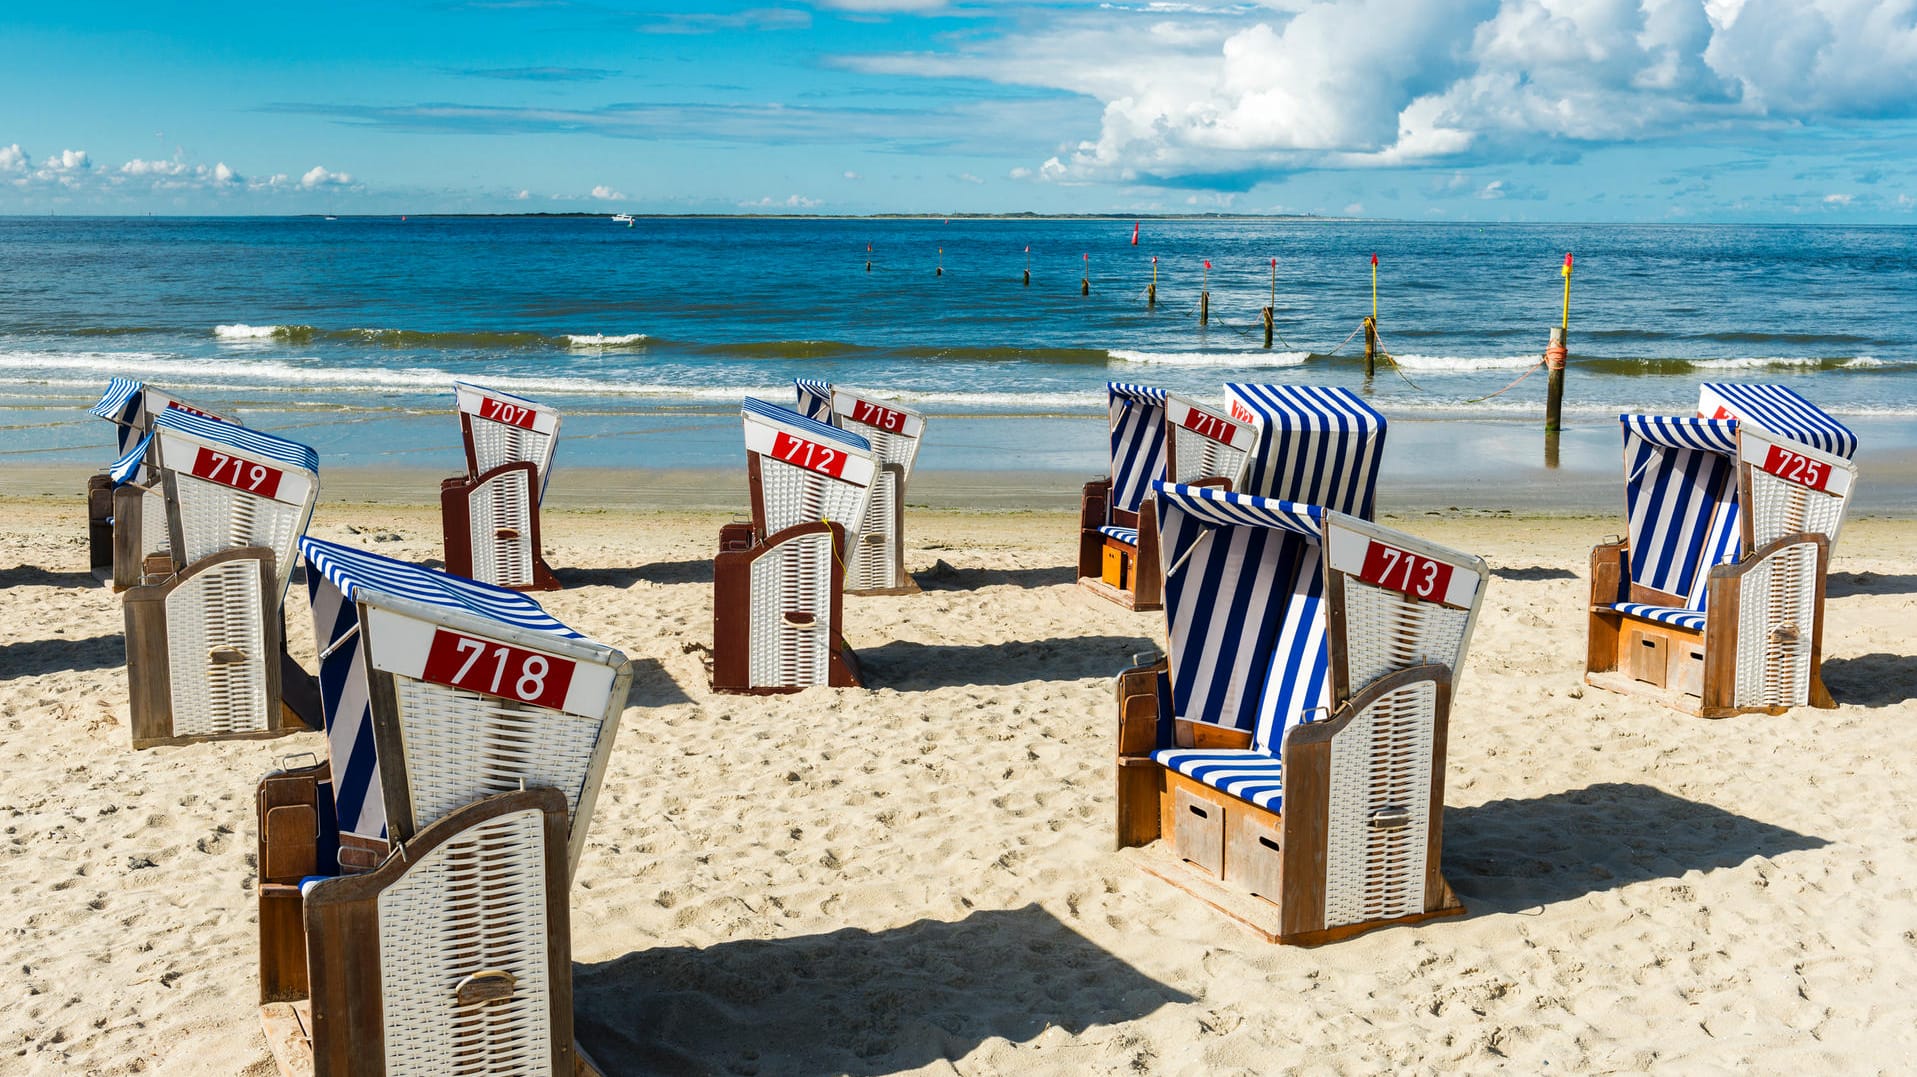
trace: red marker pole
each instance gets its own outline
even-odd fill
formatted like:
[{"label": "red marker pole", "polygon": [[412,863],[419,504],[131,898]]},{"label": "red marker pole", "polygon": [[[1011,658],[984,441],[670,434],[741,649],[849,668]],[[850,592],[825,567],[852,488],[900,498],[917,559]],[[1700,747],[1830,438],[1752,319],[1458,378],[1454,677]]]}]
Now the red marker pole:
[{"label": "red marker pole", "polygon": [[1554,464],[1553,440],[1561,428],[1561,408],[1566,362],[1568,355],[1568,312],[1571,276],[1573,271],[1573,255],[1567,251],[1561,271],[1564,281],[1564,299],[1560,326],[1551,328],[1549,344],[1544,354],[1544,361],[1548,371],[1547,403],[1545,429],[1547,436],[1547,463]]},{"label": "red marker pole", "polygon": [[871,260],[872,246],[869,242],[866,249],[867,257],[865,264],[865,271],[869,274],[872,270],[872,258]]},{"label": "red marker pole", "polygon": [[1089,253],[1083,254],[1084,268],[1084,273],[1081,283],[1081,295],[1089,296]]}]

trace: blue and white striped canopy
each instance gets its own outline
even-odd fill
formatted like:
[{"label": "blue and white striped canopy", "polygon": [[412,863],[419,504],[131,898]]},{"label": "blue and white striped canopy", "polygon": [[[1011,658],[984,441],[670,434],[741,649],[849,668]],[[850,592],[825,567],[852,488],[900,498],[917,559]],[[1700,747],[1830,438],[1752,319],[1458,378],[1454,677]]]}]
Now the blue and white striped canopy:
[{"label": "blue and white striped canopy", "polygon": [[1243,489],[1259,496],[1315,504],[1370,520],[1387,427],[1386,418],[1349,389],[1311,386],[1228,383],[1225,388],[1235,419],[1248,412],[1260,431]]},{"label": "blue and white striped canopy", "polygon": [[[310,570],[327,579],[351,603],[366,595],[386,595],[445,610],[475,616],[515,628],[575,639],[586,638],[557,620],[526,594],[312,537],[303,537],[298,546]],[[322,641],[322,648],[331,644],[331,639]]]},{"label": "blue and white striped canopy", "polygon": [[833,414],[832,401],[833,388],[830,383],[818,379],[794,378],[798,412],[809,418],[822,423],[831,423]]},{"label": "blue and white striped canopy", "polygon": [[746,416],[755,415],[790,426],[819,441],[840,444],[867,454],[871,452],[870,444],[866,438],[807,417],[796,411],[754,398],[748,397],[743,400],[742,411]]},{"label": "blue and white striped canopy", "polygon": [[227,446],[251,458],[278,463],[288,468],[317,474],[319,461],[316,451],[309,446],[270,434],[193,414],[177,408],[167,408],[154,417],[155,430],[174,430],[214,444]]},{"label": "blue and white striped canopy", "polygon": [[1693,417],[1636,415],[1619,415],[1627,435],[1661,448],[1694,449],[1733,455],[1737,452],[1736,422],[1728,420],[1716,420]]},{"label": "blue and white striped canopy", "polygon": [[144,384],[138,380],[115,376],[111,378],[100,400],[89,409],[90,414],[109,421],[124,424],[132,422],[134,413],[140,405],[139,398]]},{"label": "blue and white striped canopy", "polygon": [[1137,513],[1150,489],[1150,484],[1165,477],[1166,461],[1165,433],[1166,415],[1166,390],[1137,384],[1109,382],[1108,399],[1112,488],[1110,508]]},{"label": "blue and white striped canopy", "polygon": [[1154,482],[1159,513],[1173,711],[1178,717],[1251,732],[1255,749],[1276,752],[1288,727],[1323,715],[1317,709],[1329,706],[1330,670],[1326,638],[1322,544],[1324,508],[1204,487],[1192,487]]},{"label": "blue and white striped canopy", "polygon": [[1710,403],[1712,412],[1723,410],[1728,415],[1711,417],[1735,418],[1754,425],[1767,432],[1801,442],[1847,459],[1853,458],[1857,447],[1856,435],[1837,420],[1790,388],[1776,384],[1706,383],[1700,389],[1700,404]]},{"label": "blue and white striped canopy", "polygon": [[142,437],[109,466],[108,473],[111,482],[116,487],[134,480],[142,465],[148,448],[153,437],[151,432]]}]

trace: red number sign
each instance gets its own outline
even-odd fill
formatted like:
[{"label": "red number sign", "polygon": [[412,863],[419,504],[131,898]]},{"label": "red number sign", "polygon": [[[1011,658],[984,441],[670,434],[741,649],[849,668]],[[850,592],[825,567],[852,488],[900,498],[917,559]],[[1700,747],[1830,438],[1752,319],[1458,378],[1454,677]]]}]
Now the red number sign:
[{"label": "red number sign", "polygon": [[906,418],[904,413],[881,407],[861,399],[854,399],[853,421],[877,427],[891,433],[903,432]]},{"label": "red number sign", "polygon": [[1442,601],[1447,594],[1453,570],[1450,564],[1424,557],[1371,540],[1368,545],[1359,576],[1362,580],[1424,599]]},{"label": "red number sign", "polygon": [[275,496],[284,472],[266,465],[246,460],[202,446],[198,451],[191,470],[193,476],[266,497]]},{"label": "red number sign", "polygon": [[1232,400],[1230,410],[1232,417],[1242,422],[1256,422],[1256,417],[1246,407],[1236,400]]},{"label": "red number sign", "polygon": [[170,402],[166,405],[168,410],[176,410],[188,414],[216,421],[225,421],[220,416],[177,402]]},{"label": "red number sign", "polygon": [[1229,443],[1233,429],[1232,424],[1223,418],[1211,415],[1194,408],[1189,408],[1180,425],[1214,441]]},{"label": "red number sign", "polygon": [[481,397],[479,413],[481,417],[505,424],[527,429],[531,429],[534,425],[535,413],[531,408],[512,404],[489,397]]},{"label": "red number sign", "polygon": [[427,681],[554,709],[563,707],[577,663],[570,660],[438,629],[432,639],[421,677]]},{"label": "red number sign", "polygon": [[1772,444],[1762,464],[1762,470],[1771,473],[1791,482],[1818,490],[1825,490],[1829,481],[1831,469],[1827,464]]},{"label": "red number sign", "polygon": [[834,449],[778,431],[776,435],[773,448],[774,455],[778,458],[804,468],[835,477],[841,477],[846,461],[846,455],[843,451]]}]

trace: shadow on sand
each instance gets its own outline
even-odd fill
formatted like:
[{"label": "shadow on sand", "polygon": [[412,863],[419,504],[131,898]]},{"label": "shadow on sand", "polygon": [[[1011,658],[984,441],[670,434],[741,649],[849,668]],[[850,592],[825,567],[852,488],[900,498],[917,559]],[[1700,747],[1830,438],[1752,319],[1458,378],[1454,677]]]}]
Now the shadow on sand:
[{"label": "shadow on sand", "polygon": [[1824,658],[1821,671],[1827,688],[1839,705],[1853,705],[1874,708],[1892,706],[1917,698],[1917,656],[1875,653],[1851,658]]},{"label": "shadow on sand", "polygon": [[21,641],[0,645],[0,681],[64,671],[93,670],[119,667],[125,664],[124,635],[117,633],[82,639],[53,639]]},{"label": "shadow on sand", "polygon": [[633,674],[627,706],[647,708],[668,706],[690,702],[690,698],[658,659],[642,657],[630,660]]},{"label": "shadow on sand", "polygon": [[969,591],[995,586],[1010,586],[1023,589],[1075,583],[1076,579],[1075,567],[1064,565],[1011,569],[998,569],[978,567],[958,568],[940,559],[932,567],[912,574],[923,591]]},{"label": "shadow on sand", "polygon": [[1010,685],[1036,680],[1072,680],[1090,677],[1109,677],[1130,666],[1135,654],[1156,650],[1157,645],[1147,637],[1091,636],[972,645],[938,644],[896,641],[858,650],[858,657],[866,684],[905,691],[967,685]]},{"label": "shadow on sand", "polygon": [[1580,575],[1573,571],[1564,569],[1538,566],[1528,567],[1492,567],[1491,574],[1494,578],[1522,582],[1564,580],[1579,579]]},{"label": "shadow on sand", "polygon": [[1081,936],[1040,906],[976,912],[955,923],[926,920],[878,932],[854,928],[794,938],[730,941],[702,948],[661,947],[574,969],[576,1032],[582,1046],[610,1077],[643,1074],[751,1073],[789,1075],[882,1075],[960,1057],[992,1037],[1027,1043],[1051,1025],[1076,1034],[1093,1025],[1120,1023],[1193,998],[1150,979]]},{"label": "shadow on sand", "polygon": [[1819,848],[1828,841],[1756,821],[1638,783],[1604,783],[1535,798],[1498,800],[1474,807],[1445,809],[1444,875],[1474,913],[1508,912],[1566,901],[1639,882],[1734,866],[1751,859]]},{"label": "shadow on sand", "polygon": [[1841,598],[1862,595],[1899,595],[1917,593],[1917,574],[1895,574],[1832,572],[1826,577],[1826,598]]},{"label": "shadow on sand", "polygon": [[708,583],[713,580],[713,563],[711,559],[695,559],[625,567],[595,568],[554,568],[554,574],[563,587],[604,586],[623,589],[641,581],[663,584]]},{"label": "shadow on sand", "polygon": [[0,570],[0,588],[26,586],[75,587],[91,589],[104,589],[104,584],[89,571],[55,571],[32,565],[22,565]]}]

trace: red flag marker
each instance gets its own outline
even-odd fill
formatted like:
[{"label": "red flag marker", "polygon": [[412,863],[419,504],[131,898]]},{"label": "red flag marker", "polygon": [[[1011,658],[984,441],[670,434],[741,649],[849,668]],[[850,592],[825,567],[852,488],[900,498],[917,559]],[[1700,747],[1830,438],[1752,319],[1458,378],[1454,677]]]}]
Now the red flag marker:
[{"label": "red flag marker", "polygon": [[1131,239],[1131,245],[1138,246],[1139,232],[1139,222],[1135,221],[1133,233]]},{"label": "red flag marker", "polygon": [[1156,266],[1157,259],[1154,254],[1151,258],[1151,263]]},{"label": "red flag marker", "polygon": [[1371,255],[1371,265],[1375,268],[1378,264],[1378,257],[1375,253]]},{"label": "red flag marker", "polygon": [[1208,270],[1212,267],[1210,260],[1206,259],[1203,263],[1205,269]]},{"label": "red flag marker", "polygon": [[1276,260],[1274,256],[1270,261],[1271,267],[1275,269]]},{"label": "red flag marker", "polygon": [[1029,254],[1030,249],[1029,245],[1025,245],[1024,252]]}]

